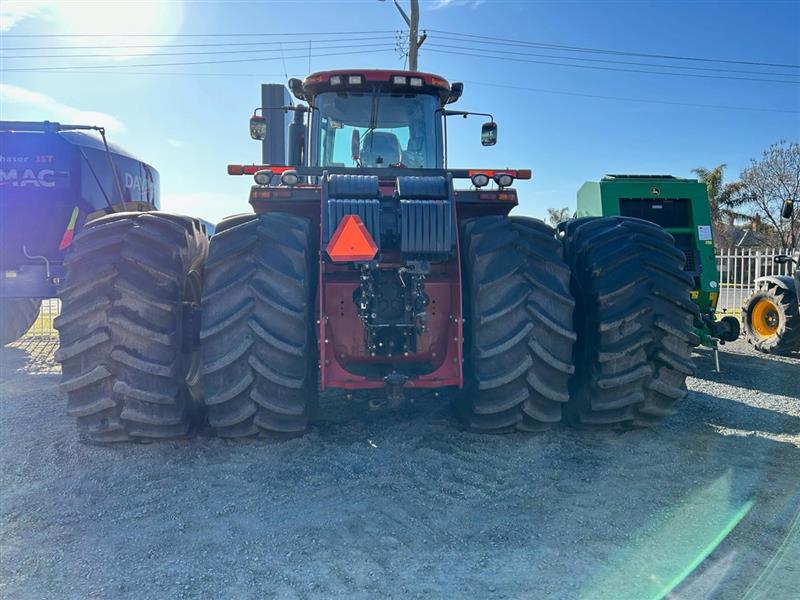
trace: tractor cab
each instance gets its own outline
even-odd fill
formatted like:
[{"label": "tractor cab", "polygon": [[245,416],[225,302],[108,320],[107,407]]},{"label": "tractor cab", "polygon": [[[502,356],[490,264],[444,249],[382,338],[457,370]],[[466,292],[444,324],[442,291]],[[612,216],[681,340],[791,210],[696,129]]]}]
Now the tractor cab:
[{"label": "tractor cab", "polygon": [[404,72],[368,71],[355,74],[349,72],[337,71],[310,75],[300,86],[294,85],[295,95],[309,103],[310,108],[309,162],[311,166],[329,167],[416,168],[438,169],[444,167],[444,149],[442,112],[445,105],[456,100],[459,94],[451,94],[451,87],[446,80],[429,74]]},{"label": "tractor cab", "polygon": [[[288,151],[287,162],[297,166],[347,168],[384,168],[441,169],[446,167],[446,116],[492,115],[448,110],[444,107],[458,100],[463,92],[463,83],[451,83],[433,74],[405,71],[363,70],[358,71],[333,71],[314,73],[303,80],[289,79],[289,87],[294,97],[308,105],[286,105],[257,108],[250,122],[250,131],[252,139],[265,140],[269,130],[283,126],[271,111],[295,112],[295,124],[302,124],[304,134],[301,139],[289,135],[289,147],[303,143],[302,151]],[[481,143],[486,146],[495,145],[497,137],[497,126],[493,119],[481,127]],[[273,136],[282,132],[271,131]]]}]

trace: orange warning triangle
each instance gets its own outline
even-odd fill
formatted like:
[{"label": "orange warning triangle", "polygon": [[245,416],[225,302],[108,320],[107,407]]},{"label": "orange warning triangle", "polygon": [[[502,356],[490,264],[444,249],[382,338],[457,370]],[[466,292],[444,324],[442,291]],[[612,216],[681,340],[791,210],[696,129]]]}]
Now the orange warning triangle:
[{"label": "orange warning triangle", "polygon": [[377,252],[378,248],[375,242],[359,216],[355,215],[346,215],[342,219],[327,246],[327,253],[334,262],[363,261],[372,260]]}]

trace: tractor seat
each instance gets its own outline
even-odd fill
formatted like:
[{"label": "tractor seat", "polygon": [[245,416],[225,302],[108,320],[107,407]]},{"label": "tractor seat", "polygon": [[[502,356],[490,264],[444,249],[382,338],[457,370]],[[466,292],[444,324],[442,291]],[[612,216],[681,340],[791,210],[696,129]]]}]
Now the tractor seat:
[{"label": "tractor seat", "polygon": [[388,167],[401,162],[401,147],[397,136],[390,132],[373,131],[366,134],[363,141],[360,156],[362,165],[366,167]]}]

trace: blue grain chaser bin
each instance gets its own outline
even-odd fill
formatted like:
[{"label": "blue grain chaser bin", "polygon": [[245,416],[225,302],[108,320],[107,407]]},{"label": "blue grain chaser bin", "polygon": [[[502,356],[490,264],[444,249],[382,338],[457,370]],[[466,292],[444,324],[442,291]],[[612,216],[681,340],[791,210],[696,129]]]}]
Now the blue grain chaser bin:
[{"label": "blue grain chaser bin", "polygon": [[27,331],[37,318],[42,299],[54,297],[63,278],[63,259],[74,237],[80,232],[87,221],[113,212],[158,210],[160,204],[158,171],[115,145],[106,143],[104,128],[46,122],[15,122],[1,121],[0,126],[0,344],[5,345],[17,339]]}]

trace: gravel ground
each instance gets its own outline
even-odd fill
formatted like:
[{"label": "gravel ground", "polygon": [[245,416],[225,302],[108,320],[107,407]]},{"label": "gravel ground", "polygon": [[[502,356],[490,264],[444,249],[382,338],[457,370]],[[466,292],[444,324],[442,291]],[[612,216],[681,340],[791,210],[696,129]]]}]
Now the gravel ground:
[{"label": "gravel ground", "polygon": [[800,580],[800,359],[758,356],[742,342],[726,345],[721,357],[723,373],[714,374],[709,353],[696,355],[700,371],[679,414],[655,430],[618,433],[560,427],[539,435],[483,436],[462,432],[451,417],[446,398],[429,397],[399,412],[367,412],[364,397],[349,402],[337,394],[324,397],[320,419],[307,436],[277,444],[251,440],[232,442],[202,436],[179,442],[101,447],[80,444],[56,386],[59,376],[49,354],[54,343],[0,349],[0,598],[374,598],[378,597],[483,598],[619,598],[796,597]]}]

